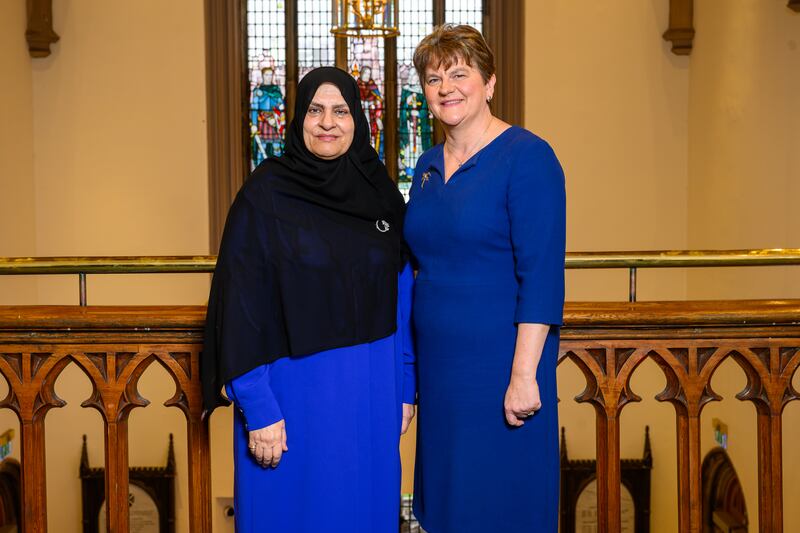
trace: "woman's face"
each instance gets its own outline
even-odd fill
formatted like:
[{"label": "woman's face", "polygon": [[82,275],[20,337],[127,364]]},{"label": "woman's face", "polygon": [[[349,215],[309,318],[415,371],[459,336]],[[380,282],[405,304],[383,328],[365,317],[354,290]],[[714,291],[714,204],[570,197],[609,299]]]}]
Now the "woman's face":
[{"label": "woman's face", "polygon": [[320,158],[328,160],[338,158],[346,153],[353,141],[355,124],[347,104],[340,91],[334,84],[324,83],[317,90],[308,108],[303,124],[303,134],[305,145],[311,153]]},{"label": "woman's face", "polygon": [[485,83],[479,71],[467,64],[460,58],[446,70],[441,63],[437,69],[428,66],[423,82],[424,92],[431,111],[435,117],[447,126],[456,126],[464,121],[477,116],[484,111],[488,99],[492,97],[496,79],[494,75]]}]

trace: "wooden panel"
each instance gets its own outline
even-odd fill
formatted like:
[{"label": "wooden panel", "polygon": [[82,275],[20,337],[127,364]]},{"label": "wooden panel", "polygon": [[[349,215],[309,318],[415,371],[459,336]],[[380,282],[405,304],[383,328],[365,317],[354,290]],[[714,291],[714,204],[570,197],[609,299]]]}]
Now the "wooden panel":
[{"label": "wooden panel", "polygon": [[511,124],[524,127],[524,52],[525,48],[524,35],[524,0],[485,0],[484,17],[484,35],[495,56],[497,83],[491,106],[494,115]]},{"label": "wooden panel", "polygon": [[207,144],[209,192],[209,249],[212,254],[217,252],[228,210],[248,171],[245,165],[247,145],[243,140],[249,136],[242,118],[249,100],[247,94],[248,87],[245,63],[245,38],[243,31],[245,14],[241,0],[205,0],[207,129]]},{"label": "wooden panel", "polygon": [[297,8],[297,0],[286,0],[285,5],[286,50],[286,91],[285,108],[287,121],[286,124],[290,124],[294,117],[296,95],[297,85],[299,81],[297,60],[298,60]]},{"label": "wooden panel", "polygon": [[[656,398],[673,404],[676,413],[678,462],[678,512],[680,532],[702,531],[700,439],[700,415],[705,404],[720,399],[710,386],[713,373],[726,358],[733,358],[749,378],[747,388],[736,397],[754,403],[758,416],[759,515],[761,532],[781,533],[783,516],[782,487],[781,413],[786,404],[800,397],[790,383],[800,363],[800,300],[715,302],[567,303],[559,362],[573,361],[586,378],[586,389],[575,400],[593,404],[597,419],[597,453],[599,532],[615,532],[620,530],[620,420],[625,404],[641,400],[630,387],[631,376],[645,359],[652,358],[665,374],[667,386]],[[54,383],[71,361],[85,372],[94,387],[91,397],[81,405],[99,410],[106,427],[106,492],[109,496],[108,531],[127,532],[127,420],[131,409],[149,404],[137,391],[138,379],[151,363],[162,364],[176,383],[176,395],[165,403],[180,408],[186,417],[189,458],[190,531],[211,532],[211,497],[208,417],[202,412],[199,365],[205,307],[197,306],[85,307],[70,306],[0,306],[0,371],[9,382],[10,392],[0,405],[12,409],[20,417],[23,463],[23,532],[46,531],[44,420],[47,410],[65,405],[55,394]]]},{"label": "wooden panel", "polygon": [[387,38],[384,42],[384,85],[385,89],[384,100],[384,116],[383,114],[385,142],[384,149],[386,167],[390,177],[397,183],[398,177],[398,105],[397,82],[397,38]]}]

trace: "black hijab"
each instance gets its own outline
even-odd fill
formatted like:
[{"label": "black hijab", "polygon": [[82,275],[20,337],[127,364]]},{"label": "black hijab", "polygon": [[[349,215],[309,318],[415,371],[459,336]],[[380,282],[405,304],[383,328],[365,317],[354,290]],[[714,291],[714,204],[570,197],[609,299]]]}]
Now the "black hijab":
[{"label": "black hijab", "polygon": [[[385,220],[391,224],[402,224],[405,204],[397,187],[389,177],[385,167],[370,143],[370,129],[361,105],[358,86],[351,76],[337,67],[322,67],[309,72],[298,85],[294,118],[287,131],[284,156],[267,160],[262,164],[275,174],[287,178],[283,185],[285,192],[332,211],[344,214],[348,217],[375,220]],[[339,89],[355,122],[355,130],[352,144],[345,155],[334,160],[323,160],[311,153],[304,143],[303,124],[308,109],[318,88],[325,83],[333,84]],[[386,232],[387,238],[399,239],[402,233]]]},{"label": "black hijab", "polygon": [[[206,410],[228,403],[219,395],[226,382],[259,366],[287,356],[303,356],[329,349],[375,341],[396,331],[397,277],[407,258],[401,235],[405,203],[370,144],[369,131],[355,80],[343,70],[325,66],[309,72],[298,85],[294,118],[287,131],[284,155],[264,161],[246,181],[229,210],[211,289],[200,370]],[[331,161],[318,158],[304,145],[303,126],[307,111],[318,88],[326,82],[338,87],[356,124],[352,143],[345,154]]]}]

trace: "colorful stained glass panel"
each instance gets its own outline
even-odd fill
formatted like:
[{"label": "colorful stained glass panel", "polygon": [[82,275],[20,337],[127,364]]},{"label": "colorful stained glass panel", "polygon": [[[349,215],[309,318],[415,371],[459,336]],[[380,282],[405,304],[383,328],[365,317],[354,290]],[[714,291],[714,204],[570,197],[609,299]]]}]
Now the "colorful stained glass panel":
[{"label": "colorful stained glass panel", "polygon": [[285,33],[285,8],[283,0],[247,0],[247,59],[249,79],[249,103],[250,163],[251,170],[268,157],[281,155],[283,149],[284,132],[286,123],[285,106],[286,60]]},{"label": "colorful stained glass panel", "polygon": [[371,143],[383,161],[385,157],[384,134],[384,125],[383,121],[385,109],[384,98],[385,91],[384,68],[384,40],[373,38],[350,38],[348,42],[348,66],[358,85],[362,104],[369,125]]},{"label": "colorful stained glass panel", "polygon": [[428,108],[417,73],[413,65],[413,54],[417,45],[433,28],[433,16],[432,3],[428,0],[407,0],[400,3],[400,12],[399,23],[400,35],[397,39],[398,121],[398,186],[407,200],[416,164],[422,153],[433,145],[433,118]]},{"label": "colorful stained glass panel", "polygon": [[445,11],[445,22],[459,25],[466,24],[475,27],[477,30],[482,32],[483,7],[483,0],[446,0]]},{"label": "colorful stained glass panel", "polygon": [[334,38],[330,31],[332,24],[332,17],[331,8],[333,3],[329,0],[297,0],[298,67],[298,74],[299,80],[312,69],[322,66],[333,66],[335,62],[335,45]]}]

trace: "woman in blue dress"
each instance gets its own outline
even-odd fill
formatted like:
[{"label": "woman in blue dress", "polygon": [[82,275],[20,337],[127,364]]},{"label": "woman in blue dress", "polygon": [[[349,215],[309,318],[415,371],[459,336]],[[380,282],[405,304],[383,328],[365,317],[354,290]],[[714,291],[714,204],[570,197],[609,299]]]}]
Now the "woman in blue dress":
[{"label": "woman in blue dress", "polygon": [[414,414],[415,380],[409,322],[413,281],[402,239],[404,202],[369,142],[369,132],[355,81],[344,71],[328,67],[309,72],[298,85],[295,117],[288,130],[284,155],[261,163],[239,191],[228,215],[210,295],[201,370],[206,410],[227,403],[221,391],[234,403],[234,506],[237,531],[288,533],[352,532],[369,533],[399,530],[400,480],[399,439]]},{"label": "woman in blue dress", "polygon": [[415,478],[414,512],[427,533],[556,533],[558,520],[559,470],[556,367],[564,294],[565,186],[562,168],[548,143],[526,130],[506,124],[492,115],[489,107],[496,81],[493,56],[479,32],[472,27],[445,25],[426,37],[416,49],[414,60],[430,109],[444,129],[445,142],[425,152],[416,166],[405,224],[405,235],[418,267],[412,316],[415,327],[418,371],[418,432]]}]

